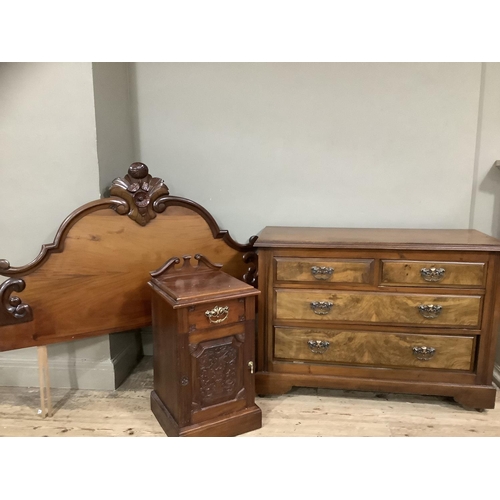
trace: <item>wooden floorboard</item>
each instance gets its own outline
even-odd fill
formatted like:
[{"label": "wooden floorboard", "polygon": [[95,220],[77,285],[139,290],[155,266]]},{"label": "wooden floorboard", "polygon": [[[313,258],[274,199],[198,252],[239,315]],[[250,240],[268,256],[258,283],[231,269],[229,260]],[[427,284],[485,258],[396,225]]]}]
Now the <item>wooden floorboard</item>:
[{"label": "wooden floorboard", "polygon": [[[241,437],[263,436],[500,436],[500,395],[497,391],[496,409],[480,412],[465,409],[448,398],[319,389],[297,388],[285,395],[257,398],[257,403],[263,411],[263,427]],[[39,392],[37,388],[0,387],[0,436],[165,436],[150,409],[150,393],[153,383],[151,357],[145,357],[124,384],[115,391],[100,391],[53,389],[54,417],[42,419],[37,413],[39,406]]]}]

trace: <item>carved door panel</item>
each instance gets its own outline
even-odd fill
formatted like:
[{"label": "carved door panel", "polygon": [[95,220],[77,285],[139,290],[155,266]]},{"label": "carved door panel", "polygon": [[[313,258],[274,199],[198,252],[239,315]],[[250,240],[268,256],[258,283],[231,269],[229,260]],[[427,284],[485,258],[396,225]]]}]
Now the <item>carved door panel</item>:
[{"label": "carved door panel", "polygon": [[247,404],[247,386],[249,378],[246,373],[248,364],[246,350],[245,333],[201,342],[197,344],[190,344],[192,378],[193,382],[192,391],[191,422],[194,423],[245,408]]}]

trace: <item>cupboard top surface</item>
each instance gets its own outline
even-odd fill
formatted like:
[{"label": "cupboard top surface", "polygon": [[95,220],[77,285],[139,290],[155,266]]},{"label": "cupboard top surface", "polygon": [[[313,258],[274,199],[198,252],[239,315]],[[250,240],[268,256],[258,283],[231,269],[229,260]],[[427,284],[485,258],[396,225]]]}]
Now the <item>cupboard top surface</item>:
[{"label": "cupboard top surface", "polygon": [[256,295],[260,292],[253,287],[227,274],[220,271],[215,271],[211,272],[196,273],[186,276],[170,276],[157,279],[154,278],[150,281],[178,303],[202,301],[211,298],[216,298],[222,296],[231,296]]},{"label": "cupboard top surface", "polygon": [[261,232],[255,244],[257,248],[281,248],[285,247],[298,248],[347,248],[370,249],[406,249],[455,250],[478,251],[500,251],[500,240],[487,235],[476,230],[456,229],[389,229],[302,227],[280,226],[267,226]]}]

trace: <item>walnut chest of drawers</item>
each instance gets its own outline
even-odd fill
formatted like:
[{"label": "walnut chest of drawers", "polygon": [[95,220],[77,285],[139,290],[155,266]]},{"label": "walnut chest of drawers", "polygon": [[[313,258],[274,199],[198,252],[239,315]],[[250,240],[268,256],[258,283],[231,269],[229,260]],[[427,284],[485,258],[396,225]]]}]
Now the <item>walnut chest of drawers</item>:
[{"label": "walnut chest of drawers", "polygon": [[213,264],[197,253],[198,266],[191,267],[190,256],[183,256],[184,264],[177,269],[180,258],[172,258],[160,269],[151,273],[153,337],[154,345],[154,390],[151,395],[151,408],[158,421],[168,436],[233,436],[260,428],[262,421],[261,410],[255,403],[254,366],[255,336],[255,297],[260,293],[255,288],[221,271],[221,265]]},{"label": "walnut chest of drawers", "polygon": [[285,393],[293,386],[301,386],[448,396],[467,407],[482,409],[494,407],[496,390],[492,384],[496,340],[499,317],[500,241],[474,230],[347,229],[319,228],[268,227],[261,232],[255,245],[258,249],[260,298],[256,390],[260,395]]}]

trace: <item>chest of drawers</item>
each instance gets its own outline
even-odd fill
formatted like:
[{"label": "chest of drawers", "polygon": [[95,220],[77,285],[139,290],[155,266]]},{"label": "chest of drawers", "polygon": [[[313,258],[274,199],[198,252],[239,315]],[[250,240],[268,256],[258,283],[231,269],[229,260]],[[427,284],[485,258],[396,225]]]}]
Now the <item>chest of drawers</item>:
[{"label": "chest of drawers", "polygon": [[267,227],[261,233],[255,245],[258,249],[260,298],[256,390],[260,395],[284,393],[294,386],[301,386],[448,396],[465,406],[478,409],[493,408],[496,392],[492,380],[500,304],[500,241],[474,230],[424,230]]}]

